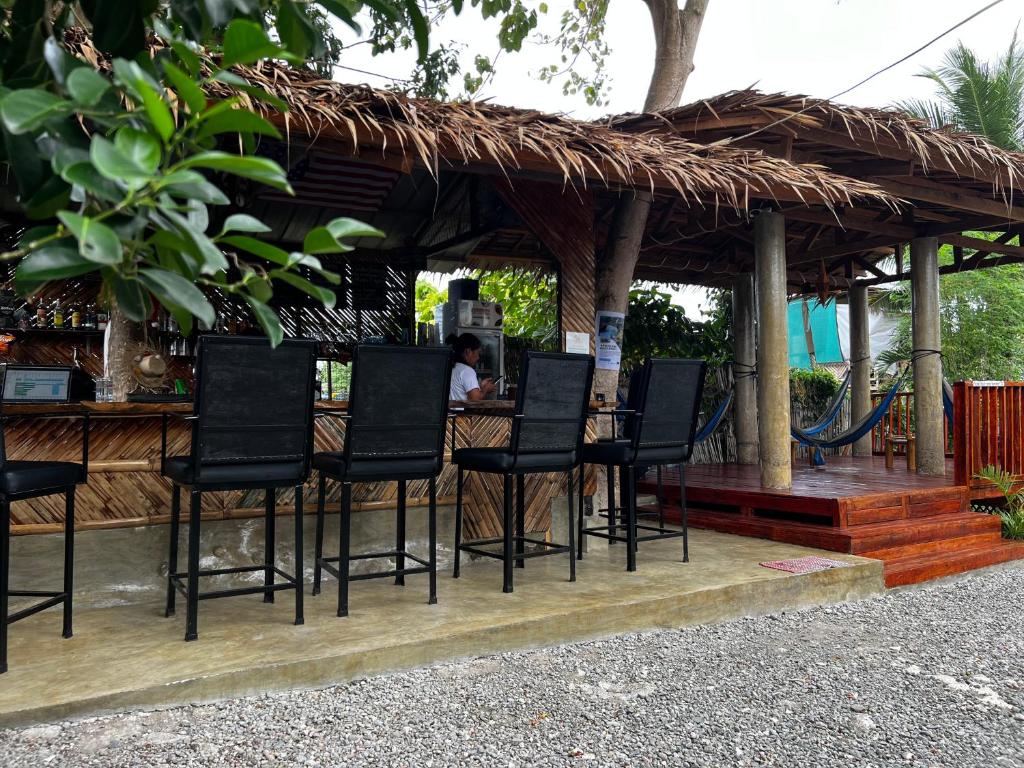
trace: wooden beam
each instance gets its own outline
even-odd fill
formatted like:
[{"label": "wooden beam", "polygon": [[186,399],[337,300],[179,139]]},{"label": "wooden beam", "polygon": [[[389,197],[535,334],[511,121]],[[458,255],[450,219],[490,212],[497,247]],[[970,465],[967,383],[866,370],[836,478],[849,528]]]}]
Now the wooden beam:
[{"label": "wooden beam", "polygon": [[941,238],[942,242],[954,246],[973,249],[978,253],[998,253],[1024,255],[1024,247],[1017,245],[1008,245],[1008,240],[1018,237],[1017,233],[1009,232],[1002,235],[994,241],[959,235],[947,235]]},{"label": "wooden beam", "polygon": [[885,177],[868,177],[868,180],[877,184],[892,195],[913,201],[916,200],[949,207],[956,210],[993,216],[1009,222],[1024,222],[1024,207],[1014,205],[992,198],[988,198],[973,194],[957,187],[915,177],[906,177],[899,180]]}]

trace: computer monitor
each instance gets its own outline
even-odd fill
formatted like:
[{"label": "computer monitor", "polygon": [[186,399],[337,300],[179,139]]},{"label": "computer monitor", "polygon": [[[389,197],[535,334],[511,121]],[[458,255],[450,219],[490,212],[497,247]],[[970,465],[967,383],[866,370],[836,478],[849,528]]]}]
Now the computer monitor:
[{"label": "computer monitor", "polygon": [[48,366],[9,365],[4,369],[2,399],[4,403],[69,403],[71,371],[71,367]]}]

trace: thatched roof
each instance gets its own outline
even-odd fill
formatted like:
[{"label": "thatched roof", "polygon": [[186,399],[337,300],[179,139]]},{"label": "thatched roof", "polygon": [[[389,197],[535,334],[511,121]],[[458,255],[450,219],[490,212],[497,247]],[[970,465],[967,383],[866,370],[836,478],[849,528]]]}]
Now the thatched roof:
[{"label": "thatched roof", "polygon": [[[799,165],[755,151],[730,147],[713,147],[647,134],[639,135],[539,111],[472,102],[439,102],[320,78],[316,74],[266,62],[255,68],[239,68],[239,73],[289,104],[291,111],[283,116],[258,103],[252,105],[286,129],[293,140],[299,133],[312,140],[340,141],[348,150],[372,162],[375,158],[400,159],[437,171],[444,166],[548,179],[571,185],[621,187],[676,193],[689,203],[707,202],[740,210],[750,207],[752,198],[828,205],[855,204],[861,200],[893,206],[898,202],[871,183],[850,179],[813,165]],[[213,95],[229,95],[226,87]]]},{"label": "thatched roof", "polygon": [[[988,182],[1003,192],[1024,189],[1024,154],[1001,149],[983,137],[946,128],[936,129],[919,119],[897,109],[855,107],[806,96],[781,93],[768,94],[748,89],[729,92],[657,114],[627,114],[609,118],[601,123],[621,131],[664,133],[667,129],[678,135],[721,146],[763,146],[771,137],[790,136],[801,142],[841,150],[854,151],[892,159],[911,158],[924,173],[948,173]],[[761,130],[757,135],[737,142],[736,138],[756,129]]]}]

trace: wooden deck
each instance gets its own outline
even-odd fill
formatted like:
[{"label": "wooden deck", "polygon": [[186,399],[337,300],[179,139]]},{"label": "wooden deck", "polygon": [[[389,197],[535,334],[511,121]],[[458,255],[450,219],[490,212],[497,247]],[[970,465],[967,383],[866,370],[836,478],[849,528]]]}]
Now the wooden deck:
[{"label": "wooden deck", "polygon": [[[686,469],[686,495],[691,526],[883,559],[887,586],[909,584],[1024,557],[1024,544],[1001,540],[999,517],[971,511],[969,487],[954,485],[951,465],[945,477],[929,477],[907,472],[904,466],[886,470],[883,458],[829,457],[826,468],[794,466],[792,489],[783,491],[761,488],[758,467],[733,464],[690,465]],[[664,472],[664,496],[669,503],[668,516],[678,519],[679,483],[677,471]],[[641,493],[655,493],[654,472],[638,486]]]}]

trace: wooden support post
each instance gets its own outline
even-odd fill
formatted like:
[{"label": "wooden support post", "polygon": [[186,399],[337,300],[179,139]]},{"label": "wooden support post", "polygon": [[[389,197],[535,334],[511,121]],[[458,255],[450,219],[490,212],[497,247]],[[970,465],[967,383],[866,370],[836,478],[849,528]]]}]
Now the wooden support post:
[{"label": "wooden support post", "polygon": [[734,362],[734,426],[737,445],[737,459],[740,464],[758,464],[757,396],[756,379],[756,338],[754,277],[752,273],[741,273],[734,279],[732,297],[733,310]]},{"label": "wooden support post", "polygon": [[792,468],[790,462],[790,396],[788,358],[788,335],[785,222],[781,213],[761,212],[754,221],[756,290],[758,326],[757,331],[757,387],[759,454],[761,485],[770,488],[789,489],[792,484]]},{"label": "wooden support post", "polygon": [[917,473],[931,475],[945,475],[945,438],[943,427],[941,338],[939,307],[939,272],[937,239],[933,237],[922,237],[911,241],[912,327],[915,430],[916,434]]},{"label": "wooden support post", "polygon": [[[850,382],[851,404],[851,422],[856,423],[870,411],[872,406],[870,383],[871,364],[868,295],[867,287],[855,286],[849,289],[851,378]],[[872,438],[869,432],[853,444],[853,456],[872,456]]]}]

